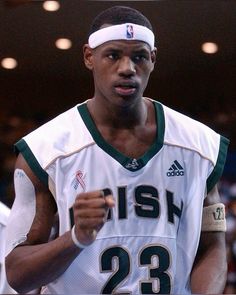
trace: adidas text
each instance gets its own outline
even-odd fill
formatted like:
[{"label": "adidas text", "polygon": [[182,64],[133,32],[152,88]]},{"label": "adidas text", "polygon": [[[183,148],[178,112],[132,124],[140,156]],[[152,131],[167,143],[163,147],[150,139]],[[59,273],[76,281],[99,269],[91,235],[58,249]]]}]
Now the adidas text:
[{"label": "adidas text", "polygon": [[170,172],[167,172],[167,175],[168,177],[173,176],[183,176],[184,175],[184,171],[174,171]]}]

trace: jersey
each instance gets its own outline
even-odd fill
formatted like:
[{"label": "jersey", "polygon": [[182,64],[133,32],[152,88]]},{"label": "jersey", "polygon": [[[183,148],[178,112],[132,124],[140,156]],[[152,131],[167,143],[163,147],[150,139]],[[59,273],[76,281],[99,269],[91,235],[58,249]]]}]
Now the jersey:
[{"label": "jersey", "polygon": [[17,150],[21,152],[36,175],[48,186],[54,197],[58,208],[60,236],[73,227],[72,208],[75,198],[79,193],[108,188],[112,191],[116,204],[115,208],[109,209],[107,221],[99,232],[95,241],[81,252],[62,275],[42,289],[44,294],[159,294],[190,294],[190,275],[200,239],[203,200],[217,182],[222,173],[227,152],[228,140],[203,124],[175,111],[156,101],[152,101],[156,112],[157,131],[155,141],[142,157],[135,159],[129,158],[107,143],[99,132],[89,112],[86,101],[70,109],[21,139],[16,145]]},{"label": "jersey", "polygon": [[10,213],[10,209],[5,205],[1,202],[0,203],[0,250],[0,294],[11,294],[16,293],[9,285],[6,278],[5,267],[5,249],[6,227],[8,218]]}]

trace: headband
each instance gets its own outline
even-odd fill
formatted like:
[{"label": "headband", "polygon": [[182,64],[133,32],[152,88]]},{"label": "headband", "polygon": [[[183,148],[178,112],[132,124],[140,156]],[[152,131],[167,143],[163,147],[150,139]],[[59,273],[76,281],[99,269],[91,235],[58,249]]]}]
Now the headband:
[{"label": "headband", "polygon": [[91,48],[95,48],[100,45],[106,42],[116,40],[136,40],[146,42],[150,46],[152,51],[154,49],[154,45],[155,39],[153,32],[149,29],[147,27],[131,23],[124,23],[126,24],[115,25],[103,28],[91,34],[89,37],[88,43]]}]

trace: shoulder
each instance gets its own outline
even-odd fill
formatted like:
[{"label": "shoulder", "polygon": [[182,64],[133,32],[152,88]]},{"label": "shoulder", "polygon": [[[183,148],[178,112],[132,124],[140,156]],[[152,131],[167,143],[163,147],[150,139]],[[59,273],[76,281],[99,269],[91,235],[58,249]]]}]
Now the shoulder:
[{"label": "shoulder", "polygon": [[48,166],[48,164],[55,160],[56,158],[70,154],[80,149],[84,145],[91,141],[91,139],[78,109],[79,105],[77,105],[72,108],[61,114],[38,128],[32,132],[25,136],[15,144],[16,151],[22,153],[25,158],[36,157],[40,165],[44,168]]},{"label": "shoulder", "polygon": [[77,126],[80,122],[80,117],[78,111],[78,106],[75,106],[52,119],[35,130],[24,137],[23,138],[24,140],[34,142],[35,139],[39,145],[39,137],[41,140],[46,139],[48,140],[46,141],[52,141],[56,139],[60,139],[62,141],[67,137],[69,136],[69,130],[73,131],[73,126]]},{"label": "shoulder", "polygon": [[215,164],[219,155],[219,152],[223,150],[225,154],[226,152],[229,141],[225,138],[206,125],[198,121],[193,119],[186,115],[172,109],[162,104],[161,106],[163,113],[165,129],[164,144],[168,145],[177,146],[181,148],[193,151],[197,153],[201,156],[209,160]]},{"label": "shoulder", "polygon": [[215,131],[206,125],[184,114],[170,108],[164,105],[162,105],[165,116],[165,121],[167,134],[169,138],[172,137],[178,137],[172,135],[175,134],[175,131],[178,131],[178,136],[180,132],[184,134],[184,136],[187,136],[187,139],[192,138],[196,135],[206,137],[204,136],[209,135],[217,137],[220,135],[215,132]]}]

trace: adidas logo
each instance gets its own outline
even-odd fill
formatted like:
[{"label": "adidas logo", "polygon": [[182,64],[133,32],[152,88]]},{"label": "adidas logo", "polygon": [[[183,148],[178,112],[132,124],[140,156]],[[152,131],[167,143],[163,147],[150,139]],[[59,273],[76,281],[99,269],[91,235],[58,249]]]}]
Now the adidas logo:
[{"label": "adidas logo", "polygon": [[128,163],[127,163],[125,167],[128,169],[135,170],[139,167],[139,164],[137,160],[136,159],[132,159],[132,161]]},{"label": "adidas logo", "polygon": [[168,178],[169,177],[174,176],[183,176],[184,174],[184,170],[182,166],[181,166],[177,160],[175,160],[169,169],[167,173]]}]

